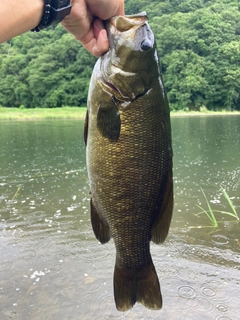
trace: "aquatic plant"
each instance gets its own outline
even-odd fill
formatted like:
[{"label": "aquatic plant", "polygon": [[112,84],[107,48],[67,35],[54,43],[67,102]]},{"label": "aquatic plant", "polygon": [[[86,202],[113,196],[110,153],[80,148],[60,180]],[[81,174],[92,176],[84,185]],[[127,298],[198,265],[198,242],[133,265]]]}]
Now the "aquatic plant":
[{"label": "aquatic plant", "polygon": [[22,188],[22,185],[19,185],[16,192],[13,197],[12,200],[12,202],[15,198],[16,197],[17,197],[19,193],[21,188]]},{"label": "aquatic plant", "polygon": [[202,211],[200,213],[196,214],[197,216],[203,213],[209,218],[211,225],[211,226],[216,227],[218,227],[218,223],[216,219],[213,211],[211,207],[210,203],[207,198],[207,197],[204,192],[202,188],[201,189],[201,190],[205,199],[207,204],[208,210],[206,210],[200,206],[198,205],[197,205]]},{"label": "aquatic plant", "polygon": [[[221,214],[230,216],[236,219],[233,221],[238,221],[240,220],[235,208],[229,196],[226,191],[226,190],[221,187],[221,189],[220,190],[226,199],[232,211],[232,212],[225,211],[221,210],[213,210],[207,197],[202,188],[201,189],[203,195],[205,199],[207,205],[207,209],[205,209],[202,207],[198,205],[197,205],[202,211],[194,215],[199,217],[201,214],[205,214],[206,216],[210,221],[210,226],[199,226],[202,227],[212,227],[216,228],[218,227],[220,222],[223,222],[223,221],[217,221],[217,220],[214,213],[221,213]],[[227,221],[225,219],[224,222],[229,222],[231,221]]]},{"label": "aquatic plant", "polygon": [[231,200],[226,191],[226,190],[221,187],[221,191],[226,199],[229,205],[232,210],[232,213],[227,212],[223,212],[221,213],[227,214],[234,217],[238,220],[240,220],[240,219]]}]

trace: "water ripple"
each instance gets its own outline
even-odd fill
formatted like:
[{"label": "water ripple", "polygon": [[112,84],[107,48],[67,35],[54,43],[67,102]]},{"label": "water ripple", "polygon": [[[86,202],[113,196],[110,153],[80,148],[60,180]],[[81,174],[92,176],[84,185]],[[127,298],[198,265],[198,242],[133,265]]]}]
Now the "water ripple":
[{"label": "water ripple", "polygon": [[84,288],[84,295],[87,294],[95,295],[97,293],[105,290],[105,288],[104,288],[106,284],[105,282],[100,282],[103,281],[94,276],[91,276],[86,273],[85,273],[84,277],[78,282],[77,287],[79,290],[80,293]]},{"label": "water ripple", "polygon": [[229,243],[229,241],[228,237],[225,236],[220,234],[214,234],[212,237],[212,239],[213,243],[217,244],[224,245]]},{"label": "water ripple", "polygon": [[216,295],[216,291],[214,289],[210,288],[203,288],[202,290],[202,294],[207,297],[211,297]]},{"label": "water ripple", "polygon": [[195,290],[195,289],[190,286],[182,286],[178,288],[178,292],[179,296],[183,297],[181,298],[191,299],[195,298],[197,294]]}]

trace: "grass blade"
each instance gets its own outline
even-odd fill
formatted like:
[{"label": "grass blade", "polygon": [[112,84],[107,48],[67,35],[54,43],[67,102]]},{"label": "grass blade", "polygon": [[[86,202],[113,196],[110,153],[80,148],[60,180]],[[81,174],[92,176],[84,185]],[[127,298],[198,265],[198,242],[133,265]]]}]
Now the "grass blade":
[{"label": "grass blade", "polygon": [[[238,220],[239,220],[239,218],[234,206],[233,205],[233,204],[230,198],[225,190],[225,188],[224,190],[221,186],[221,191],[226,199],[233,212],[233,216]],[[225,213],[226,215],[226,212]]]},{"label": "grass blade", "polygon": [[[226,191],[222,188],[221,187],[221,191],[223,194],[232,210],[232,212],[230,212],[219,210],[213,210],[209,201],[208,200],[208,199],[202,188],[200,188],[205,199],[207,206],[208,209],[204,209],[204,208],[198,205],[196,206],[202,210],[194,215],[198,217],[202,214],[204,213],[209,220],[210,220],[211,226],[204,226],[205,227],[218,227],[218,224],[224,222],[236,222],[236,220],[232,221],[217,221],[214,213],[221,213],[221,214],[230,216],[238,220],[239,221],[240,219],[231,200]],[[199,226],[196,228],[202,227],[204,227],[203,226]]]},{"label": "grass blade", "polygon": [[210,220],[211,220],[214,227],[218,227],[218,223],[216,219],[212,209],[208,200],[202,188],[201,189],[201,190],[203,194],[208,207],[208,209],[209,213],[208,218],[210,214]]},{"label": "grass blade", "polygon": [[239,220],[238,216],[237,218],[236,215],[233,213],[220,210],[214,210],[214,212],[218,212],[223,214],[228,215],[237,219],[238,220]]},{"label": "grass blade", "polygon": [[197,207],[199,207],[202,211],[199,213],[195,215],[199,215],[203,213],[209,218],[212,223],[212,221],[211,217],[208,213],[207,210],[206,210],[200,206],[198,204]]},{"label": "grass blade", "polygon": [[22,186],[20,185],[19,185],[17,190],[12,199],[12,202],[15,198],[16,197],[17,197],[19,193]]}]

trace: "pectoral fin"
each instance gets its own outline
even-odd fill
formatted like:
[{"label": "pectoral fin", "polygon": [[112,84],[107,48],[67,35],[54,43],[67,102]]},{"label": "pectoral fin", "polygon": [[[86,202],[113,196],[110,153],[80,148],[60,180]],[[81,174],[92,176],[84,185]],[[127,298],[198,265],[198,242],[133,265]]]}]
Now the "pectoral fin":
[{"label": "pectoral fin", "polygon": [[105,222],[103,220],[99,214],[92,200],[92,198],[90,202],[91,220],[92,226],[94,233],[96,237],[102,244],[107,243],[110,239],[111,238],[110,234],[110,230],[108,224]]},{"label": "pectoral fin", "polygon": [[152,236],[151,240],[156,243],[158,244],[164,242],[167,236],[169,229],[172,217],[173,207],[173,184],[172,173],[172,169],[169,170],[169,171],[164,190],[163,189],[164,194],[161,207],[157,218],[152,228]]},{"label": "pectoral fin", "polygon": [[99,131],[100,131],[102,135],[112,141],[116,142],[118,139],[120,135],[121,123],[120,114],[113,98],[109,103],[103,104],[99,106],[97,116],[97,127]]}]

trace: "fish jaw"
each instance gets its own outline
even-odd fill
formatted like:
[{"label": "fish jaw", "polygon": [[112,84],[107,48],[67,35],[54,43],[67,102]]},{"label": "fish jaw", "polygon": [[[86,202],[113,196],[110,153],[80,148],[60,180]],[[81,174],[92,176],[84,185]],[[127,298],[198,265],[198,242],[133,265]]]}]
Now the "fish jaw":
[{"label": "fish jaw", "polygon": [[117,16],[113,17],[106,22],[106,28],[108,35],[109,40],[110,48],[115,48],[119,37],[121,37],[121,33],[125,32],[129,32],[125,35],[128,37],[132,40],[134,39],[135,33],[138,28],[144,25],[147,21],[148,20],[146,12],[142,12],[142,13],[134,15],[128,16]]},{"label": "fish jaw", "polygon": [[100,68],[100,73],[102,77],[103,85],[108,92],[119,100],[122,101],[133,101],[147,92],[152,88],[152,84],[151,79],[155,77],[149,77],[149,71],[157,76],[158,70],[158,61],[154,61],[154,57],[156,56],[156,48],[154,36],[147,22],[147,16],[144,12],[140,14],[132,16],[120,16],[114,17],[107,22],[106,26],[108,34],[110,46],[110,50],[100,58],[101,63]]}]

